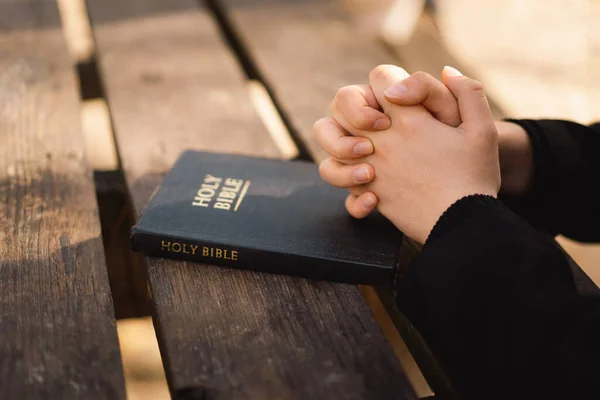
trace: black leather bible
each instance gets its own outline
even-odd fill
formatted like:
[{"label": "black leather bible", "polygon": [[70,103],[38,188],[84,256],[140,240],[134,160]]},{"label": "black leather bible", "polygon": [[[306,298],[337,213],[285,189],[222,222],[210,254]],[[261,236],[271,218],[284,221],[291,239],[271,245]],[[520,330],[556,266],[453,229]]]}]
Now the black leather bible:
[{"label": "black leather bible", "polygon": [[353,219],[346,211],[344,205],[348,190],[332,187],[321,180],[316,164],[305,162],[255,158],[238,155],[187,151],[183,153],[151,199],[131,233],[132,250],[151,256],[167,257],[204,263],[341,282],[375,285],[391,285],[399,262],[402,234],[382,215],[375,213],[362,220]]}]

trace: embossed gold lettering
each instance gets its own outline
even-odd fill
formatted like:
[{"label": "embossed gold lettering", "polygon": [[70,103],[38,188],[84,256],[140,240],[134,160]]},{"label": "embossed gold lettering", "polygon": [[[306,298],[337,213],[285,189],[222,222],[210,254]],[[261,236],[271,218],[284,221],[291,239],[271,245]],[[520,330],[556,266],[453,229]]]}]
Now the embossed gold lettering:
[{"label": "embossed gold lettering", "polygon": [[227,178],[225,181],[225,185],[229,187],[229,189],[234,191],[237,192],[239,191],[244,181],[241,179]]},{"label": "embossed gold lettering", "polygon": [[203,184],[200,189],[199,191],[198,189],[197,195],[200,197],[208,198],[212,198],[215,194],[215,190],[211,188],[205,187],[205,184]]},{"label": "embossed gold lettering", "polygon": [[[238,250],[230,250],[213,247],[204,246],[202,249],[202,257],[209,257],[219,259],[223,259],[237,261],[238,259]],[[197,246],[190,245],[193,255],[196,250]]]},{"label": "embossed gold lettering", "polygon": [[208,207],[208,206],[210,203],[211,198],[205,198],[196,196],[194,199],[194,202],[191,204],[194,206]]},{"label": "embossed gold lettering", "polygon": [[203,182],[197,192],[192,203],[193,206],[208,207],[213,198],[217,192],[222,180],[222,178],[215,177],[207,173]]},{"label": "embossed gold lettering", "polygon": [[[230,191],[224,189],[220,192],[219,197],[218,201],[219,200],[223,199],[221,198],[234,199],[236,196],[236,192]],[[230,201],[232,201],[231,199]]]},{"label": "embossed gold lettering", "polygon": [[220,209],[229,210],[231,206],[231,204],[222,202],[217,202],[214,204],[214,208]]},{"label": "embossed gold lettering", "polygon": [[222,178],[215,177],[209,174],[208,173],[205,177],[205,178],[204,182],[209,184],[212,183],[220,183],[222,180]]}]

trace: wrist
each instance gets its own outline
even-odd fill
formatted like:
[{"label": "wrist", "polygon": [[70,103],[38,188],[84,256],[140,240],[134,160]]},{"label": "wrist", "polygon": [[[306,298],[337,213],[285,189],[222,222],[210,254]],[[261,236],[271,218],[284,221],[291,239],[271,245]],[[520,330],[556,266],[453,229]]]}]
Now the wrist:
[{"label": "wrist", "polygon": [[439,196],[437,204],[431,207],[430,211],[425,219],[421,230],[412,239],[416,240],[419,243],[423,244],[427,241],[439,220],[445,214],[457,203],[466,198],[486,198],[497,199],[498,195],[498,187],[488,186],[490,187],[481,187],[458,191]]},{"label": "wrist", "polygon": [[502,204],[497,200],[496,196],[485,194],[472,194],[460,198],[451,204],[441,215],[437,220],[432,229],[427,236],[426,243],[436,239],[452,229],[475,213],[492,205]]},{"label": "wrist", "polygon": [[533,154],[531,141],[526,131],[520,126],[512,122],[504,121],[497,121],[495,122],[499,136],[499,154],[501,170],[502,183],[500,193],[507,195],[526,195],[530,190],[532,185],[534,166]]}]

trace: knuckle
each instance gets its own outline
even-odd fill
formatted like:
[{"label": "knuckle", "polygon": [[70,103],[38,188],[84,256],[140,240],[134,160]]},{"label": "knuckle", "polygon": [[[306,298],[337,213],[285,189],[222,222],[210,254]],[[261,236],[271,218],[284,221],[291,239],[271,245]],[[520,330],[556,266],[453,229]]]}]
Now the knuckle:
[{"label": "knuckle", "polygon": [[329,114],[330,116],[334,116],[338,107],[337,106],[337,102],[335,98],[331,101],[329,105]]},{"label": "knuckle", "polygon": [[415,80],[421,84],[429,84],[432,77],[431,75],[423,71],[417,71],[411,75],[411,78]]},{"label": "knuckle", "polygon": [[361,109],[359,109],[354,112],[350,121],[349,121],[354,128],[362,130],[363,129],[370,126],[374,121],[370,121],[370,119],[368,115],[365,110]]},{"label": "knuckle", "polygon": [[338,140],[334,146],[332,150],[334,154],[332,154],[332,156],[338,159],[342,159],[347,158],[347,155],[345,153],[343,145],[340,142],[342,141]]},{"label": "knuckle", "polygon": [[354,209],[354,214],[350,214],[355,218],[358,219],[362,219],[366,217],[365,213],[361,210],[360,209],[356,209],[355,211]]},{"label": "knuckle", "polygon": [[375,67],[370,71],[369,76],[370,80],[373,80],[381,77],[385,77],[386,75],[387,69],[387,65],[383,64]]},{"label": "knuckle", "polygon": [[318,168],[320,176],[325,180],[327,180],[329,175],[329,170],[330,158],[327,158],[319,164],[319,168]]},{"label": "knuckle", "polygon": [[319,138],[323,130],[329,122],[329,118],[325,117],[317,120],[313,125],[312,129],[313,135],[315,138]]},{"label": "knuckle", "polygon": [[353,201],[347,206],[347,210],[349,214],[353,217],[357,219],[362,219],[363,216],[360,213],[356,206],[357,205],[357,201]]},{"label": "knuckle", "polygon": [[469,88],[473,91],[479,92],[483,92],[484,90],[483,84],[479,81],[478,80],[470,79],[469,84]]},{"label": "knuckle", "polygon": [[345,203],[345,208],[349,215],[353,216],[351,204],[351,200],[350,197],[347,197]]},{"label": "knuckle", "polygon": [[411,75],[407,80],[406,84],[410,86],[412,90],[418,98],[422,100],[426,100],[431,94],[432,90],[432,79],[436,79],[427,73],[422,71],[418,71]]},{"label": "knuckle", "polygon": [[367,113],[366,110],[360,107],[360,103],[365,103],[359,89],[356,85],[351,86],[346,86],[337,90],[335,101],[335,106],[340,113],[340,116],[346,120],[348,124],[357,129],[362,129],[370,124],[371,122]]},{"label": "knuckle", "polygon": [[430,89],[435,79],[433,76],[428,73],[421,71],[419,71],[414,74],[419,83],[423,89]]},{"label": "knuckle", "polygon": [[334,100],[339,104],[340,102],[343,103],[343,101],[351,97],[352,97],[355,92],[354,88],[351,86],[343,86],[337,90]]},{"label": "knuckle", "polygon": [[323,128],[327,122],[328,118],[326,117],[322,118],[317,119],[313,125],[313,134],[316,136]]},{"label": "knuckle", "polygon": [[350,215],[355,218],[360,219],[364,217],[360,209],[358,200],[356,196],[350,195],[350,198],[347,204],[347,209]]},{"label": "knuckle", "polygon": [[341,187],[345,187],[347,186],[345,178],[346,178],[336,161],[331,157],[329,157],[319,164],[319,173],[322,179],[326,182],[334,186]]}]

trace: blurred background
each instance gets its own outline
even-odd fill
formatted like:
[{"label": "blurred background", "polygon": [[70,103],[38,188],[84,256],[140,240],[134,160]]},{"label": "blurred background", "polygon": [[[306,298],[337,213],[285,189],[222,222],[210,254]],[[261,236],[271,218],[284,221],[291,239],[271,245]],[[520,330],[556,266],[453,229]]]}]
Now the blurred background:
[{"label": "blurred background", "polygon": [[[335,0],[345,8],[359,32],[406,61],[405,69],[414,71],[416,65],[439,77],[443,65],[450,64],[484,83],[496,117],[561,118],[587,123],[600,119],[600,33],[598,29],[600,2],[592,0],[370,0]],[[128,398],[133,399],[169,399],[168,392],[152,324],[149,318],[119,320],[118,328],[127,382]],[[106,104],[101,100],[89,100],[82,105],[82,120],[88,144],[88,157],[95,170],[111,170],[117,162]],[[75,62],[83,62],[93,54],[93,42],[83,0],[59,0],[66,36]],[[559,237],[562,244],[596,283],[600,285],[600,247],[580,244]],[[424,387],[419,393],[428,394]]]}]

